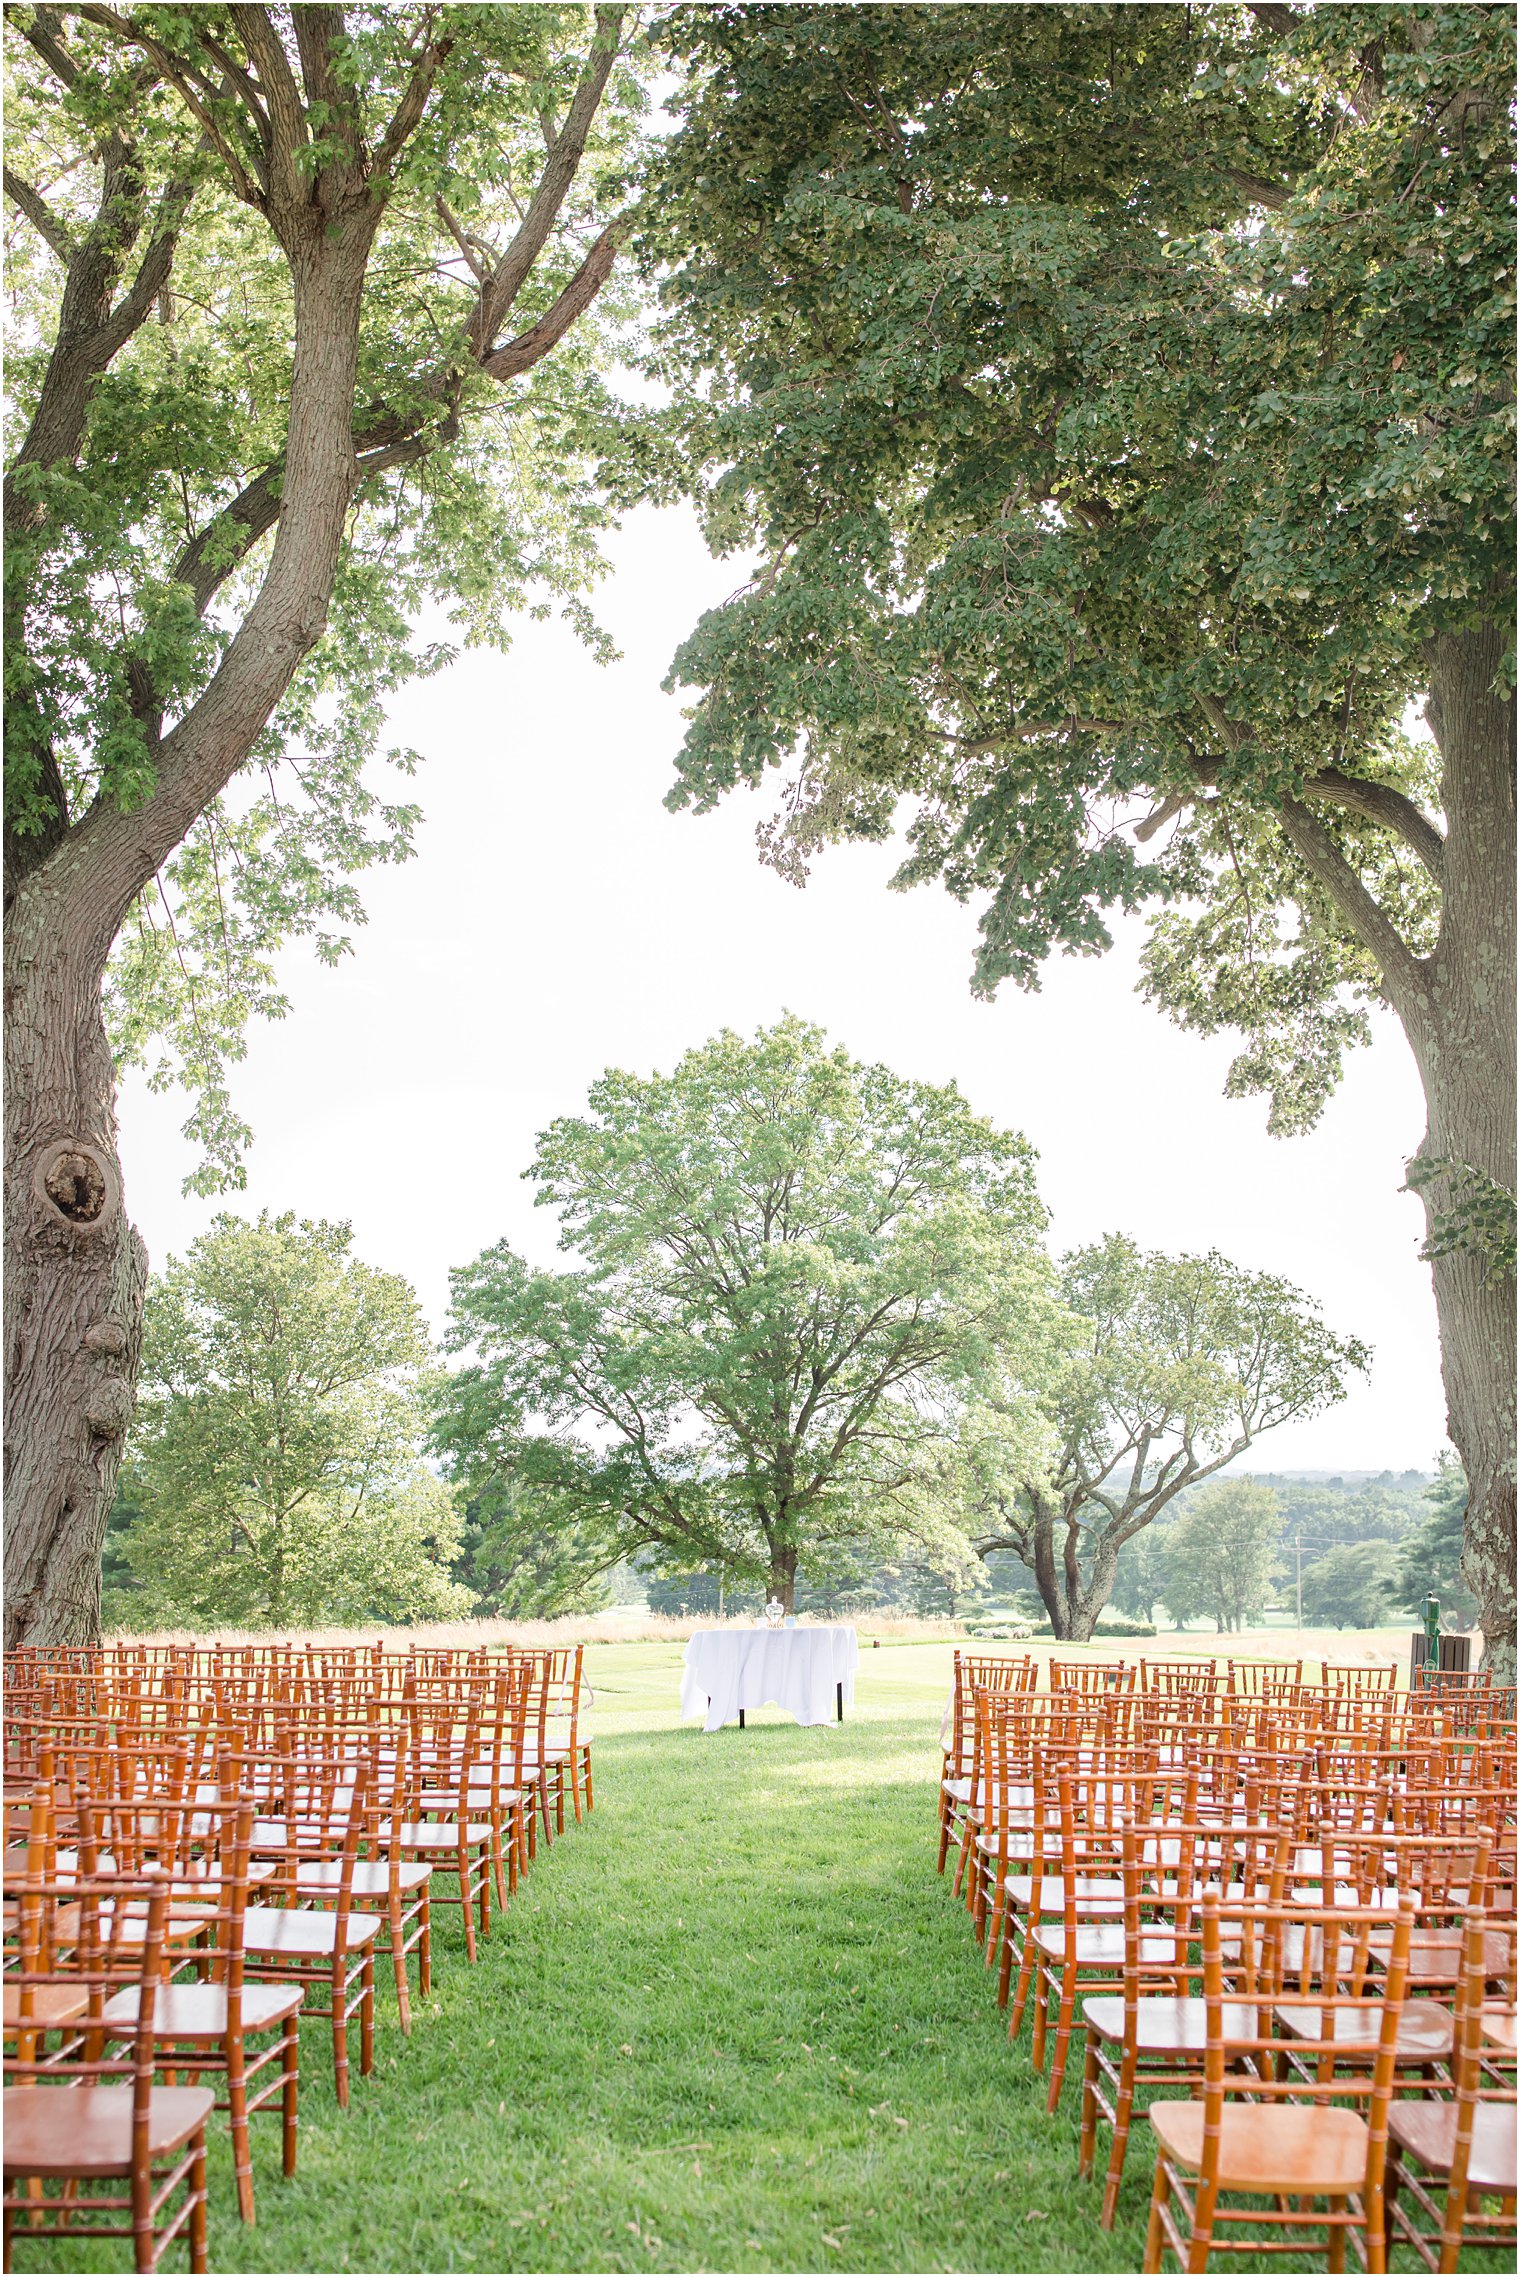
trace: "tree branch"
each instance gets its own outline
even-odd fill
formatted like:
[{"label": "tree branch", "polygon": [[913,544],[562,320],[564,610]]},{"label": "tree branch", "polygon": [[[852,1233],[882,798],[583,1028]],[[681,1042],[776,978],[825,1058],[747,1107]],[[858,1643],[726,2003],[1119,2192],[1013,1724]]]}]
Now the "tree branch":
[{"label": "tree branch", "polygon": [[438,71],[455,43],[450,35],[436,41],[430,37],[419,58],[395,112],[383,135],[375,156],[374,169],[377,175],[388,180],[393,166],[421,120]]},{"label": "tree branch", "polygon": [[1411,1005],[1425,996],[1425,970],[1393,923],[1308,808],[1294,799],[1283,799],[1281,809],[1284,826],[1292,845],[1357,939],[1377,963],[1391,1000],[1398,1006]]},{"label": "tree branch", "polygon": [[[1414,801],[1395,787],[1348,774],[1339,768],[1326,766],[1305,777],[1301,790],[1305,800],[1331,805],[1387,828],[1412,850],[1435,882],[1442,883],[1445,848],[1444,835]],[[1201,757],[1193,762],[1198,789],[1173,793],[1133,830],[1138,842],[1148,842],[1172,819],[1192,803],[1198,791],[1215,788],[1219,780],[1221,762]]]},{"label": "tree branch", "polygon": [[619,242],[633,221],[631,211],[611,221],[592,246],[579,270],[534,327],[484,356],[480,368],[489,377],[500,382],[530,370],[562,338],[576,319],[591,305],[611,271]]},{"label": "tree branch", "polygon": [[482,292],[469,332],[470,343],[477,360],[488,370],[496,334],[513,305],[549,235],[574,178],[618,48],[624,11],[622,7],[597,7],[593,45],[562,128],[550,152],[524,219]]},{"label": "tree branch", "polygon": [[53,252],[65,265],[72,259],[74,250],[73,242],[64,224],[54,216],[39,193],[8,166],[3,169],[3,184],[5,193],[43,238]]}]

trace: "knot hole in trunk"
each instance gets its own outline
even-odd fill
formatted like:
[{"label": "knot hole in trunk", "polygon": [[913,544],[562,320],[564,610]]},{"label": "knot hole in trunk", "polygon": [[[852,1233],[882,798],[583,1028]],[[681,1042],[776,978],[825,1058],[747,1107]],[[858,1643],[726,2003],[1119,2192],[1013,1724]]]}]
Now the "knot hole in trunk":
[{"label": "knot hole in trunk", "polygon": [[72,1138],[55,1144],[39,1161],[34,1181],[35,1189],[48,1214],[71,1228],[83,1231],[96,1228],[112,1216],[119,1201],[120,1187],[114,1167],[99,1151],[84,1142]]}]

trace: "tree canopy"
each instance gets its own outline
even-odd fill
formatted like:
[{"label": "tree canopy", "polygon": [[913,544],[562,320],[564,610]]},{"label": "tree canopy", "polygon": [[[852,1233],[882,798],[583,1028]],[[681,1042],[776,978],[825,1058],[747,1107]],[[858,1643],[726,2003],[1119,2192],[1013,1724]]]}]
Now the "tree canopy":
[{"label": "tree canopy", "polygon": [[1164,1532],[1162,1594],[1174,1621],[1180,1625],[1200,1616],[1213,1617],[1218,1633],[1238,1631],[1264,1608],[1275,1576],[1280,1514],[1273,1489],[1254,1479],[1221,1479],[1188,1501]]},{"label": "tree canopy", "polygon": [[956,1533],[946,1477],[960,1406],[995,1363],[1038,1371],[1056,1331],[1032,1155],[1025,1141],[976,1116],[953,1086],[931,1087],[857,1061],[790,1016],[749,1042],[727,1031],[653,1078],[611,1070],[592,1087],[586,1115],[561,1119],[542,1134],[531,1173],[579,1263],[561,1272],[537,1270],[501,1243],[454,1276],[451,1345],[473,1356],[448,1384],[436,1442],[466,1489],[512,1478],[570,1525],[599,1534],[606,1564],[643,1545],[773,1588],[790,1606],[799,1568],[823,1569],[840,1546]]},{"label": "tree canopy", "polygon": [[[1328,1330],[1313,1299],[1276,1276],[1243,1270],[1213,1252],[1198,1257],[1147,1253],[1127,1237],[1112,1235],[1065,1258],[1060,1287],[1071,1321],[1067,1356],[1041,1395],[1050,1439],[1031,1463],[1028,1427],[1017,1404],[983,1399],[963,1434],[968,1521],[983,1556],[1012,1549],[1030,1569],[1058,1637],[1086,1639],[1113,1592],[1120,1552],[1187,1489],[1234,1462],[1264,1432],[1315,1413],[1344,1396],[1347,1375],[1371,1362],[1366,1345]],[[1022,1454],[1003,1440],[1007,1419],[1025,1440]]]},{"label": "tree canopy", "polygon": [[[1105,948],[1112,912],[1152,911],[1144,987],[1185,1026],[1239,1035],[1230,1091],[1267,1093],[1273,1130],[1298,1132],[1318,1116],[1374,999],[1395,1009],[1419,1064],[1431,1120],[1413,1177],[1425,1197],[1452,1432],[1473,1484],[1467,1555],[1493,1637],[1513,1640],[1514,1412],[1513,405],[1513,13],[1503,6],[972,6],[678,7],[663,34],[684,73],[643,244],[668,270],[663,370],[686,394],[692,487],[714,549],[752,548],[755,567],[680,649],[671,678],[696,692],[672,803],[707,808],[735,784],[790,775],[763,851],[799,879],[820,844],[909,830],[900,884],[935,877],[983,910],[975,986],[1034,985],[1046,954]],[[1406,728],[1423,700],[1435,742]]]},{"label": "tree canopy", "polygon": [[141,1406],[124,1472],[124,1499],[135,1513],[121,1540],[133,1586],[112,1607],[137,1625],[230,1622],[252,1625],[446,1617],[470,1602],[446,1570],[460,1546],[459,1520],[446,1487],[421,1460],[431,1345],[417,1299],[406,1281],[352,1257],[349,1226],[262,1214],[255,1224],[224,1215],[151,1285],[147,1308]]}]

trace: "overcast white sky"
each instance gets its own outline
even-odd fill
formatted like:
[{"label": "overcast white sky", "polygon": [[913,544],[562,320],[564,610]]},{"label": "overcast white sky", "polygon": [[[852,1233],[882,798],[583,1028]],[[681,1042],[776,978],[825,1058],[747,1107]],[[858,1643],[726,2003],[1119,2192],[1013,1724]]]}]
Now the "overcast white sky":
[{"label": "overcast white sky", "polygon": [[735,566],[710,560],[687,510],[640,511],[611,543],[614,567],[597,604],[624,657],[601,669],[560,625],[523,623],[509,656],[470,655],[396,704],[394,737],[427,757],[414,789],[427,813],[414,862],[362,881],[371,921],[335,972],[296,951],[284,963],[293,1016],[257,1032],[235,1092],[256,1133],[246,1193],[215,1203],[183,1198],[185,1102],[127,1083],[121,1105],[128,1203],[156,1264],[185,1248],[219,1207],[351,1219],[358,1255],[409,1277],[441,1330],[449,1271],[501,1236],[548,1263],[556,1229],[521,1178],[539,1128],[579,1105],[603,1067],[662,1068],[725,1024],[748,1033],[788,1008],[907,1076],[958,1083],[977,1109],[1033,1140],[1058,1247],[1124,1229],[1149,1247],[1217,1249],[1240,1264],[1280,1273],[1315,1295],[1331,1322],[1376,1347],[1372,1379],[1322,1418],[1269,1435],[1252,1453],[1255,1468],[1427,1468],[1445,1437],[1434,1315],[1415,1199],[1397,1192],[1425,1120],[1411,1060],[1391,1018],[1351,1067],[1321,1129],[1305,1140],[1268,1139],[1264,1103],[1221,1096],[1230,1047],[1183,1036],[1133,994],[1138,927],[1104,960],[1053,960],[1041,993],[974,1002],[968,984],[976,917],[934,887],[889,894],[890,848],[833,849],[801,893],[758,864],[753,832],[773,801],[738,797],[702,820],[662,809],[683,724],[660,682],[682,635],[736,584]]}]

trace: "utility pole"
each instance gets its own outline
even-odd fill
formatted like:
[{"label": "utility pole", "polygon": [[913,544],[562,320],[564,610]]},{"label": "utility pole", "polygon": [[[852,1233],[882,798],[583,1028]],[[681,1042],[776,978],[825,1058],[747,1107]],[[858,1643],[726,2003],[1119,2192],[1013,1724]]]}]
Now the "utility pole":
[{"label": "utility pole", "polygon": [[1303,1626],[1302,1599],[1302,1535],[1296,1535],[1295,1540],[1296,1572],[1296,1627],[1301,1633]]}]

